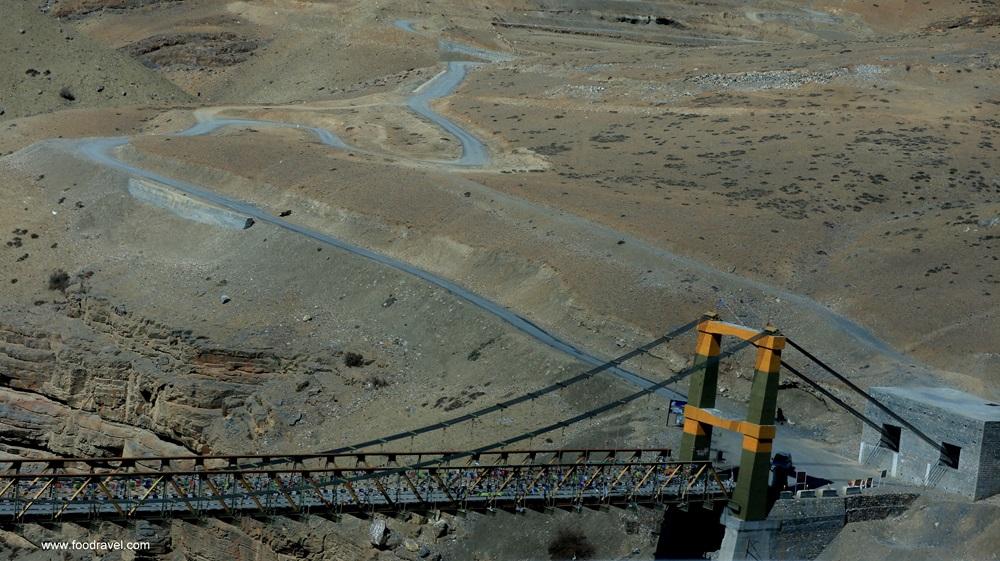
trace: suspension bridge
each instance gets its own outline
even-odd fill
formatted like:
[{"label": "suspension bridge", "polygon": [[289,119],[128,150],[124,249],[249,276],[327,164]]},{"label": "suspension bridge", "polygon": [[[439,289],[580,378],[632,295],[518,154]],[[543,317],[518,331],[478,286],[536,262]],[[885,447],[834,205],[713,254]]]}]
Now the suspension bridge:
[{"label": "suspension bridge", "polygon": [[606,449],[599,450],[511,451],[473,455],[460,462],[450,461],[457,453],[440,453],[261,456],[199,456],[87,459],[64,458],[17,462],[18,473],[8,473],[0,508],[0,518],[30,520],[110,518],[160,518],[320,512],[361,514],[414,510],[478,510],[591,505],[674,504],[727,501],[734,485],[732,479],[723,479],[710,461],[683,462],[670,459],[670,450]]},{"label": "suspension bridge", "polygon": [[[561,381],[490,406],[426,426],[345,447],[312,454],[286,455],[200,455],[159,457],[0,459],[0,522],[259,515],[294,513],[363,514],[417,510],[475,510],[614,505],[679,505],[727,503],[729,511],[741,520],[755,521],[767,518],[770,462],[773,444],[779,373],[783,367],[880,432],[884,429],[781,357],[786,344],[868,400],[877,401],[816,356],[771,327],[756,329],[721,321],[712,312],[605,363]],[[638,385],[640,390],[568,418],[472,450],[392,453],[370,448],[457,426],[564,389],[608,371]],[[514,449],[517,444],[607,413],[650,394],[681,396],[666,386],[690,377],[680,454],[675,458],[669,449]],[[715,408],[720,360],[751,346],[757,350],[751,394],[745,419],[731,418]],[[656,383],[620,368],[622,363],[691,331],[696,330],[696,352],[692,365]],[[733,469],[708,460],[714,429],[733,431],[742,437],[739,466]],[[881,404],[877,405],[937,448],[945,448]],[[723,350],[723,336],[738,340]]]}]

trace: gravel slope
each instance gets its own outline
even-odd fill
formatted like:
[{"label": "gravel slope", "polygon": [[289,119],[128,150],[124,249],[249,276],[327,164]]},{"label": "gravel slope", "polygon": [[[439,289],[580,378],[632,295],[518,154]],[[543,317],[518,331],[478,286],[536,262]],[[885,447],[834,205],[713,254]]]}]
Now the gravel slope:
[{"label": "gravel slope", "polygon": [[71,108],[175,103],[188,101],[190,97],[169,81],[125,55],[106,48],[79,34],[69,25],[40,13],[29,2],[3,1],[4,24],[0,30],[0,120]]}]

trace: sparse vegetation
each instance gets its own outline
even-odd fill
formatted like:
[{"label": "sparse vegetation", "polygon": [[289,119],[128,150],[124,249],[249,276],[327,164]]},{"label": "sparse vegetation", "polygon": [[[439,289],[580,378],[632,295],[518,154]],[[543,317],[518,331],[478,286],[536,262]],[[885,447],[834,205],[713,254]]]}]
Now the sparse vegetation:
[{"label": "sparse vegetation", "polygon": [[64,292],[70,283],[70,275],[60,268],[50,274],[48,280],[48,290],[56,290]]},{"label": "sparse vegetation", "polygon": [[[609,355],[715,305],[726,318],[757,326],[767,321],[821,344],[817,349],[865,383],[935,383],[934,365],[962,371],[961,382],[988,389],[1000,336],[994,308],[1000,285],[1000,216],[997,21],[960,14],[993,0],[934,2],[901,7],[850,0],[830,6],[772,2],[734,10],[731,3],[545,1],[546,9],[511,11],[511,2],[468,7],[451,0],[357,11],[347,3],[287,2],[236,10],[225,3],[154,0],[49,0],[5,5],[9,33],[0,33],[0,64],[9,80],[0,117],[4,238],[0,361],[25,366],[0,375],[11,404],[24,389],[51,401],[18,412],[16,436],[40,454],[120,454],[122,440],[159,450],[266,451],[331,449],[455,417],[469,421],[386,450],[470,449],[589,409],[623,393],[601,378],[558,393],[566,399],[528,400],[480,419],[479,410],[586,369],[541,335],[521,336],[529,322],[583,351]],[[523,523],[524,540],[500,516],[476,529],[472,519],[440,518],[457,527],[393,521],[392,544],[359,554],[425,559],[474,557],[489,542],[505,549],[481,556],[566,559],[625,557],[632,546],[649,550],[650,518],[594,512]],[[227,232],[129,195],[126,173],[84,159],[89,138],[125,138],[131,147],[100,143],[107,155],[288,218],[294,228]],[[652,396],[605,420],[586,421],[527,441],[524,448],[669,444],[656,420],[665,405]],[[510,62],[471,66],[452,93],[427,106],[482,142],[489,164],[441,165],[472,151],[469,138],[412,111],[406,99],[450,85],[454,72],[423,89],[445,66],[441,39],[510,51]],[[178,557],[187,543],[224,558],[231,540],[259,549],[261,534],[273,543],[338,537],[305,535],[294,519],[221,528],[162,524]],[[848,438],[849,423],[785,381],[783,408],[817,439]],[[681,368],[691,349],[682,341],[629,366],[664,375]],[[751,389],[742,361],[734,360],[719,391],[735,403]],[[903,370],[878,356],[891,346],[920,355],[921,364]],[[365,247],[392,259],[352,258],[350,246]],[[89,430],[61,439],[51,428],[81,424]],[[554,25],[550,31],[504,26],[514,21]],[[853,331],[853,323],[867,326],[886,346]],[[396,18],[413,18],[414,32],[392,28]],[[442,33],[440,13],[463,11]],[[98,438],[103,422],[115,422],[113,438]],[[345,150],[313,127],[325,128],[349,146]],[[487,306],[447,283],[498,303]],[[192,136],[176,134],[197,120]]]},{"label": "sparse vegetation", "polygon": [[346,352],[343,359],[344,365],[351,368],[364,366],[365,362],[364,357],[362,354],[354,352]]}]

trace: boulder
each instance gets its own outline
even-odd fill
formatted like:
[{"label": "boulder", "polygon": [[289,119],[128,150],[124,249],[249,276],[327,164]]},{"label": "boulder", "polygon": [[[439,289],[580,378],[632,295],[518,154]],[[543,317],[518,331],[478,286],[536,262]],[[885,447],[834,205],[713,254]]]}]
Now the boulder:
[{"label": "boulder", "polygon": [[369,542],[375,547],[380,549],[386,547],[389,540],[389,530],[384,519],[379,518],[373,521],[369,529]]}]

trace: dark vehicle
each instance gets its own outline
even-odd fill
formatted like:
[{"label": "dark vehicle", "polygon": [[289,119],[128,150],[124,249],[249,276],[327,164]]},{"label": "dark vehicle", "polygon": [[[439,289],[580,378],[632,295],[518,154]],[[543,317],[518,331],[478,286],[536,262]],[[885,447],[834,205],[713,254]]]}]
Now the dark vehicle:
[{"label": "dark vehicle", "polygon": [[794,476],[796,472],[791,453],[785,452],[776,452],[773,456],[771,462],[772,479],[771,484],[771,488],[779,492],[788,488],[788,478]]}]

